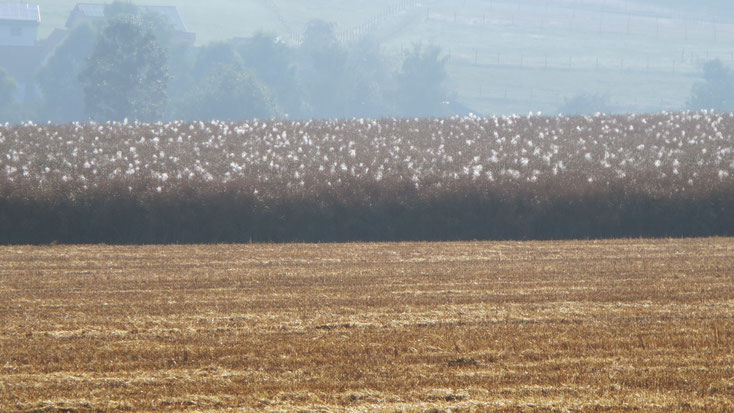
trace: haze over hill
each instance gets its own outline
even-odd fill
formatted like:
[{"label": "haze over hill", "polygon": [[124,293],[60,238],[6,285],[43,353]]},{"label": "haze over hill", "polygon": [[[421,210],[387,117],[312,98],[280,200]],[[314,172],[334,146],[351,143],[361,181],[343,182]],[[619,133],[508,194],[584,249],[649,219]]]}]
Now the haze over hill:
[{"label": "haze over hill", "polygon": [[[259,32],[271,33],[290,45],[298,45],[309,22],[318,19],[333,23],[336,36],[347,47],[353,47],[365,38],[377,43],[389,72],[398,73],[406,52],[417,43],[438,46],[446,58],[448,100],[459,106],[458,113],[501,114],[540,112],[547,114],[585,112],[652,112],[688,109],[692,87],[701,80],[703,63],[717,58],[725,65],[734,64],[734,5],[729,1],[711,0],[698,2],[650,0],[532,0],[519,2],[506,0],[377,0],[368,2],[327,0],[303,2],[291,0],[213,0],[206,3],[190,0],[139,0],[135,4],[172,5],[177,7],[189,31],[196,33],[196,45],[201,46],[234,38],[248,37]],[[64,25],[77,0],[40,0],[43,19],[38,33],[42,38]]]}]

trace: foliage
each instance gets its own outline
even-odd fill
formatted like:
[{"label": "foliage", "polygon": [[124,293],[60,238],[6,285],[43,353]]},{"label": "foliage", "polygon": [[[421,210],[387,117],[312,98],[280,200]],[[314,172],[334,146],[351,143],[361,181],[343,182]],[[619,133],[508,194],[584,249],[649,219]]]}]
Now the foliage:
[{"label": "foliage", "polygon": [[299,49],[298,78],[303,87],[303,100],[309,108],[307,114],[321,118],[345,118],[347,111],[347,101],[350,94],[350,86],[347,62],[347,52],[337,40],[333,24],[318,20],[309,22],[304,33],[304,40]]},{"label": "foliage", "polygon": [[304,110],[301,98],[302,94],[301,87],[296,78],[296,70],[295,51],[273,35],[262,33],[257,33],[253,36],[242,40],[236,48],[244,64],[253,70],[257,76],[272,92],[276,98],[279,105],[285,113],[297,117],[303,114]]},{"label": "foliage", "polygon": [[566,99],[563,105],[559,109],[559,113],[565,115],[588,115],[598,113],[613,113],[614,111],[608,95],[602,94],[579,94],[569,99]]},{"label": "foliage", "polygon": [[399,113],[405,116],[415,117],[426,116],[439,116],[443,114],[442,103],[448,99],[448,93],[445,87],[445,82],[447,78],[446,65],[448,60],[447,56],[442,57],[440,48],[433,46],[425,48],[420,44],[415,44],[412,50],[407,52],[397,79],[398,85],[398,91]]},{"label": "foliage", "polygon": [[15,122],[19,120],[20,114],[20,105],[16,97],[18,86],[14,78],[6,71],[0,67],[0,123]]},{"label": "foliage", "polygon": [[720,60],[712,60],[707,62],[703,66],[703,82],[695,84],[692,89],[691,96],[688,103],[689,107],[696,110],[705,109],[713,109],[717,111],[726,112],[734,111],[734,72],[723,64]]},{"label": "foliage", "polygon": [[347,46],[342,44],[337,40],[333,25],[318,19],[308,23],[304,36],[304,41],[297,51],[296,60],[297,78],[303,92],[303,103],[306,117],[328,118],[379,117],[395,114],[395,108],[388,97],[394,85],[377,42],[367,39]]},{"label": "foliage", "polygon": [[268,119],[277,115],[278,111],[273,97],[265,85],[249,70],[238,64],[221,64],[214,66],[184,100],[182,114],[184,119],[193,120],[206,120],[221,119],[227,121],[241,121],[255,118]]},{"label": "foliage", "polygon": [[253,69],[244,65],[240,53],[232,42],[219,42],[199,48],[191,63],[186,79],[186,84],[181,84],[179,89],[173,92],[170,118],[189,120],[204,120],[221,119],[231,121],[241,121],[254,118],[270,118],[279,114],[277,99],[265,83],[261,81]]},{"label": "foliage", "polygon": [[242,60],[233,46],[230,42],[217,42],[202,47],[198,49],[195,62],[192,71],[193,78],[202,79],[223,66],[242,65]]},{"label": "foliage", "polygon": [[349,44],[342,44],[337,38],[333,24],[319,20],[308,22],[301,45],[288,46],[273,35],[260,33],[248,38],[238,38],[194,48],[174,42],[174,29],[165,18],[127,2],[115,2],[105,7],[106,26],[81,26],[72,32],[38,74],[38,78],[43,97],[39,120],[61,123],[90,119],[97,121],[130,119],[143,121],[224,119],[243,120],[248,116],[268,118],[276,115],[292,119],[325,118],[383,117],[393,115],[449,115],[442,104],[448,94],[442,84],[446,78],[445,61],[436,47],[422,50],[419,46],[406,56],[402,72],[396,75],[388,68],[377,41],[368,38]]},{"label": "foliage", "polygon": [[93,52],[79,78],[84,90],[86,111],[90,118],[98,121],[115,120],[129,118],[145,121],[155,121],[161,118],[166,105],[168,75],[166,64],[167,58],[154,33],[134,17],[123,16],[111,19],[98,38]]},{"label": "foliage", "polygon": [[105,6],[105,17],[109,19],[113,19],[125,16],[134,16],[139,14],[139,10],[137,6],[131,2],[127,1],[116,0],[111,3]]},{"label": "foliage", "polygon": [[596,238],[605,237],[734,235],[734,218],[729,208],[734,199],[734,115],[681,113],[653,115],[564,117],[513,117],[404,120],[397,119],[337,121],[272,121],[141,124],[114,123],[39,127],[35,125],[0,128],[0,155],[5,160],[0,174],[0,242],[191,242],[397,240]]},{"label": "foliage", "polygon": [[394,77],[388,68],[380,49],[380,44],[373,39],[367,38],[353,44],[348,50],[347,63],[349,77],[348,84],[344,86],[344,90],[350,91],[347,103],[349,110],[347,117],[362,117],[377,118],[386,117],[397,114],[397,109],[391,95],[395,88],[395,81]]},{"label": "foliage", "polygon": [[80,81],[80,76],[86,61],[93,51],[97,32],[93,27],[87,24],[83,24],[72,30],[62,44],[58,46],[45,65],[40,70],[37,77],[43,97],[43,101],[40,116],[41,120],[57,123],[68,123],[81,120],[86,118],[84,108],[84,97]]}]

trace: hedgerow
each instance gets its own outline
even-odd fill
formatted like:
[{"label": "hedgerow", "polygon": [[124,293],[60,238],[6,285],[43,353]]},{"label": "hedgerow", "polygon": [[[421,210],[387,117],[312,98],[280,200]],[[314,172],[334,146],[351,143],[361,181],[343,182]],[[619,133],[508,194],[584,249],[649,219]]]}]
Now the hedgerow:
[{"label": "hedgerow", "polygon": [[647,115],[564,117],[518,116],[481,118],[352,120],[344,121],[253,121],[245,123],[207,122],[73,124],[58,126],[29,124],[0,127],[0,243],[198,243],[202,242],[515,239],[542,239],[734,235],[734,115],[697,112]]}]

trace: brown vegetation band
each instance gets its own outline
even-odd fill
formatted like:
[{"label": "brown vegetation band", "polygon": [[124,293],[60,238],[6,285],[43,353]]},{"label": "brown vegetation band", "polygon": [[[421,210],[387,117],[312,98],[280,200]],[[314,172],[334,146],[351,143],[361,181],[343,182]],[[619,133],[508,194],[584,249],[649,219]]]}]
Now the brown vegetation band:
[{"label": "brown vegetation band", "polygon": [[120,123],[0,127],[0,243],[130,243],[286,241],[533,239],[734,235],[734,118],[733,114],[675,113],[652,115],[565,117],[514,116],[487,118],[349,120],[345,121],[253,121],[239,124],[212,122],[154,124]]}]

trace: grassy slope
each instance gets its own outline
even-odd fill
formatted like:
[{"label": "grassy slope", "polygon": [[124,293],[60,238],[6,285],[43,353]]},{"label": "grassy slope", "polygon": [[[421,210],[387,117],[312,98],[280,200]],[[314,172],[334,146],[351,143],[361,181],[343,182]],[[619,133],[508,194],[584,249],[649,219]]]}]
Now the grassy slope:
[{"label": "grassy slope", "polygon": [[[458,99],[481,113],[525,113],[529,110],[555,111],[565,98],[581,92],[607,93],[614,103],[629,110],[653,111],[683,107],[702,61],[715,56],[733,63],[734,26],[723,20],[713,21],[708,18],[695,18],[676,9],[646,6],[634,1],[620,2],[604,1],[605,13],[589,12],[582,8],[583,3],[560,0],[513,2],[505,0],[465,0],[461,1],[425,0],[416,8],[384,24],[378,34],[396,64],[402,50],[417,41],[441,45],[450,55],[451,87],[458,92]],[[382,11],[394,1],[351,2],[346,8],[343,1],[327,0],[300,2],[289,0],[211,0],[204,9],[196,0],[148,0],[147,4],[176,4],[190,30],[196,32],[200,42],[248,35],[261,29],[281,34],[300,33],[308,20],[319,16],[338,23],[339,30],[357,27]],[[42,34],[62,25],[76,0],[40,0],[45,20]]]},{"label": "grassy slope", "polygon": [[[160,5],[176,5],[189,30],[197,33],[199,44],[239,36],[247,36],[259,30],[281,33],[290,30],[300,33],[307,20],[321,16],[327,20],[343,23],[339,27],[346,28],[361,24],[364,19],[380,11],[387,5],[391,4],[391,0],[379,0],[368,2],[357,2],[349,7],[342,6],[342,2],[331,0],[319,0],[303,2],[277,0],[273,1],[253,0],[212,0],[203,5],[199,0],[137,0],[135,4]],[[46,36],[53,28],[63,27],[70,11],[79,0],[36,0],[41,6],[44,22],[42,26],[40,36]],[[268,3],[277,5],[286,25],[278,19],[276,9],[269,7]]]},{"label": "grassy slope", "polygon": [[0,247],[0,343],[3,359],[0,370],[0,411],[101,410],[280,410],[426,411],[432,407],[449,410],[510,411],[731,411],[734,385],[734,321],[730,315],[734,288],[734,239],[685,240],[522,243],[380,244],[122,247],[97,246]]},{"label": "grassy slope", "polygon": [[[468,105],[487,113],[526,112],[531,109],[549,113],[558,108],[563,99],[582,92],[608,93],[614,103],[638,111],[682,108],[702,61],[707,57],[719,57],[728,63],[734,62],[731,45],[734,41],[734,25],[718,23],[715,32],[713,22],[689,20],[669,9],[630,8],[628,12],[618,9],[601,14],[561,6],[559,1],[531,2],[520,7],[499,1],[487,2],[469,0],[464,2],[434,2],[428,17],[393,41],[405,44],[424,38],[450,51],[452,57],[450,65],[454,87]],[[646,16],[650,13],[671,18]]]}]

